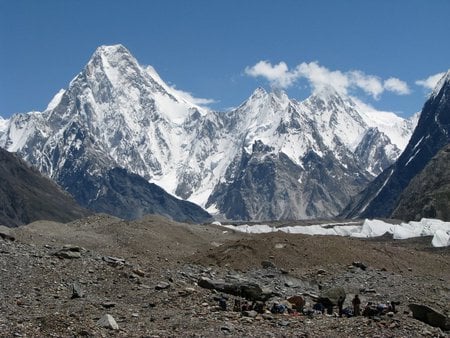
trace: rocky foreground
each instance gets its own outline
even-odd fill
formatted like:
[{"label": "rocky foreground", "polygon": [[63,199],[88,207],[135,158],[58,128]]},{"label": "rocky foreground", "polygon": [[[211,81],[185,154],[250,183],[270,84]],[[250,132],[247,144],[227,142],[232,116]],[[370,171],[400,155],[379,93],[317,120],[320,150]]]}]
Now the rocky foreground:
[{"label": "rocky foreground", "polygon": [[[107,216],[97,215],[70,223],[38,222],[16,229],[0,228],[0,321],[0,335],[6,337],[169,337],[174,336],[213,337],[221,336],[254,337],[413,337],[423,336],[449,337],[449,328],[432,326],[414,318],[409,303],[428,306],[447,319],[450,312],[450,249],[431,249],[426,239],[395,241],[385,238],[370,241],[337,237],[280,234],[246,235],[213,226],[178,224],[156,217],[148,217],[136,222],[126,222]],[[359,293],[363,308],[368,301],[375,304],[399,302],[395,313],[338,318],[336,306],[332,315],[311,313],[307,315],[290,309],[282,313],[269,312],[274,303],[287,304],[286,299],[292,296],[301,296],[305,301],[304,310],[311,310],[318,297],[335,288],[343,288],[346,295],[344,307],[350,307],[353,296]],[[250,303],[254,300],[265,300],[268,311],[233,311],[234,300],[245,301],[244,295]]]}]

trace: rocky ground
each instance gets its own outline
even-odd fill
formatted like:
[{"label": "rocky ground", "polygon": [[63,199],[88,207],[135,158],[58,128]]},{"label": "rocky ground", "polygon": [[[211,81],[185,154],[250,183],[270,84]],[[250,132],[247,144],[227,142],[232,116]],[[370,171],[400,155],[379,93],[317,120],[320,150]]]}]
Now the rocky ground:
[{"label": "rocky ground", "polygon": [[[408,305],[414,303],[430,306],[446,316],[450,314],[450,249],[431,249],[429,238],[395,241],[387,237],[369,240],[335,237],[282,234],[245,235],[215,226],[179,224],[157,217],[147,217],[139,221],[127,222],[104,215],[97,215],[66,224],[40,221],[16,229],[0,228],[0,233],[10,236],[0,237],[0,335],[6,337],[176,337],[181,336],[204,337],[230,336],[243,337],[413,337],[423,336],[447,337],[449,332],[414,319]],[[306,309],[311,309],[315,297],[329,288],[342,287],[346,293],[345,307],[350,306],[354,295],[359,293],[363,306],[370,301],[375,303],[400,302],[396,314],[362,317],[340,318],[334,315],[287,313],[281,314],[232,311],[234,300],[244,298],[199,286],[199,280],[219,281],[228,285],[256,285],[269,294],[267,306],[295,295],[304,295]],[[102,327],[99,322],[108,313],[117,323],[118,329]],[[227,310],[221,310],[218,301],[224,295],[227,299]],[[362,262],[366,269],[361,268],[356,262]]]}]

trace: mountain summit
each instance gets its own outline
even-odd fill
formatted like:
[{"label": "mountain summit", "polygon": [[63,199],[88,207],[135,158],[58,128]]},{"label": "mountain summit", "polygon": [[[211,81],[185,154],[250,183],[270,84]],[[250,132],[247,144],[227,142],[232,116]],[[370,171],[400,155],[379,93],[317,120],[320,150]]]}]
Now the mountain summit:
[{"label": "mountain summit", "polygon": [[[70,83],[67,89],[57,94],[45,111],[13,115],[0,130],[0,146],[16,152],[75,196],[78,202],[87,207],[106,205],[108,192],[114,185],[104,177],[117,178],[125,172],[110,171],[120,167],[128,174],[137,175],[161,187],[171,194],[195,203],[225,217],[235,219],[270,219],[328,217],[336,215],[349,200],[356,193],[399,156],[411,133],[415,123],[389,113],[376,112],[331,89],[324,93],[317,93],[302,102],[292,100],[282,91],[267,92],[260,87],[236,109],[225,112],[209,111],[191,102],[180,92],[165,84],[152,66],[142,67],[126,48],[121,45],[99,47],[84,68]],[[150,210],[136,205],[136,198],[128,207],[140,209],[137,213],[120,210],[127,207],[127,198],[117,198],[121,201],[114,210],[117,216],[137,215]],[[134,189],[116,187],[114,197]],[[130,178],[119,182],[138,182]]]}]

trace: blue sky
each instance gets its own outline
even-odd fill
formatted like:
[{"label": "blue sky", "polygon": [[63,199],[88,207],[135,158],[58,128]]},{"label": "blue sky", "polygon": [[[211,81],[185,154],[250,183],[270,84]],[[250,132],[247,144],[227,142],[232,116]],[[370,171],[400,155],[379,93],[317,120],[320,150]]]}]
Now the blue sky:
[{"label": "blue sky", "polygon": [[381,0],[375,1],[353,0],[330,1],[318,0],[272,0],[178,0],[151,1],[137,0],[124,1],[100,0],[0,0],[0,116],[7,117],[13,113],[44,109],[60,88],[66,88],[69,82],[85,65],[98,45],[122,43],[144,65],[152,65],[166,82],[197,97],[213,100],[209,107],[220,110],[238,105],[249,96],[256,87],[283,87],[292,98],[303,99],[326,81],[380,110],[389,110],[407,116],[421,109],[433,79],[428,77],[448,70],[450,66],[450,0]]}]

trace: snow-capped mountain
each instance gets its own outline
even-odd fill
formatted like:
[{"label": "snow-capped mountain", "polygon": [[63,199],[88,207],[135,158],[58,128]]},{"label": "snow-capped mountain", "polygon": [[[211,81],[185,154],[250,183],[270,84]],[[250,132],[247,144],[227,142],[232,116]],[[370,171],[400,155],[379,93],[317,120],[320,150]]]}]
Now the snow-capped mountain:
[{"label": "snow-capped mountain", "polygon": [[[205,207],[220,210],[227,218],[248,219],[289,219],[323,217],[336,215],[345,205],[351,196],[355,194],[399,155],[400,150],[385,134],[375,127],[375,112],[359,113],[363,110],[351,98],[341,95],[332,88],[327,88],[302,102],[289,99],[285,93],[279,91],[268,93],[259,87],[249,99],[236,109],[226,114],[230,132],[240,143],[240,147],[235,148],[237,152],[219,184],[215,188]],[[402,125],[408,126],[407,121],[401,120]]]},{"label": "snow-capped mountain", "polygon": [[[347,217],[389,217],[398,205],[400,196],[412,179],[424,169],[436,153],[446,145],[450,143],[450,71],[448,71],[437,84],[423,108],[416,128],[406,148],[396,162],[381,174],[347,206],[342,214]],[[412,198],[409,196],[403,196],[403,199]],[[418,214],[422,210],[417,210]]]},{"label": "snow-capped mountain", "polygon": [[[226,112],[210,111],[190,102],[187,96],[166,84],[152,67],[142,67],[124,46],[100,46],[84,68],[70,83],[67,89],[59,92],[42,113],[16,114],[0,127],[0,146],[18,153],[73,194],[82,205],[91,206],[105,194],[101,177],[112,168],[122,168],[160,186],[170,193],[232,218],[244,219],[325,217],[336,215],[354,194],[397,158],[407,141],[414,126],[414,121],[405,120],[393,114],[377,112],[329,87],[301,102],[289,99],[282,91],[268,92],[259,88],[236,109]],[[88,176],[90,193],[86,194],[78,182]]]}]

